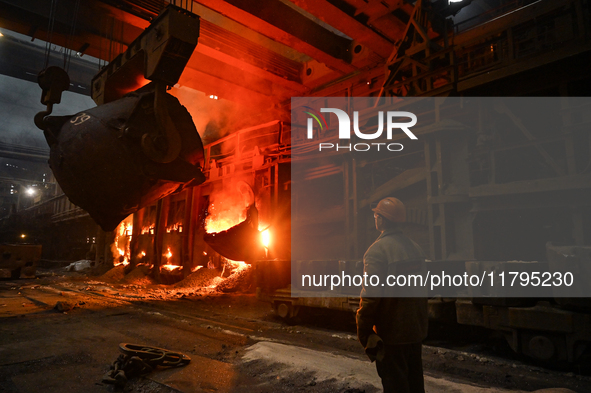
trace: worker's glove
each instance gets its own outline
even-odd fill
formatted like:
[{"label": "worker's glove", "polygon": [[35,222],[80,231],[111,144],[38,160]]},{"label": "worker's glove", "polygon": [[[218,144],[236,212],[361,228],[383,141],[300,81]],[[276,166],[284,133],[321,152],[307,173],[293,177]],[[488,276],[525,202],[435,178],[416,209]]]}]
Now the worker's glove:
[{"label": "worker's glove", "polygon": [[371,334],[368,338],[367,344],[365,348],[365,352],[368,356],[372,363],[376,360],[381,361],[384,359],[385,353],[385,346],[383,340],[376,334]]}]

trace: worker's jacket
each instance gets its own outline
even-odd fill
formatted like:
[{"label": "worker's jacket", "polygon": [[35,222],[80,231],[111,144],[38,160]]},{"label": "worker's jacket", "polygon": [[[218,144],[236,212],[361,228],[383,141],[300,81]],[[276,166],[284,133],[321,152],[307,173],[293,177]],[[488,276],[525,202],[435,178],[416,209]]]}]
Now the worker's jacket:
[{"label": "worker's jacket", "polygon": [[[418,282],[408,282],[418,279],[418,275],[425,277],[425,260],[424,255],[419,246],[398,230],[385,230],[368,249],[364,256],[364,270],[369,284],[371,276],[375,275],[379,277],[380,281],[378,285],[364,285],[361,294],[360,306],[356,316],[358,337],[362,345],[366,348],[369,335],[375,332],[383,341],[387,345],[421,342],[426,337],[428,328],[427,293],[425,287],[421,287]],[[407,282],[405,286],[388,285],[387,279],[391,283],[395,282],[393,278],[399,275],[405,276]],[[402,277],[397,282],[402,285]],[[416,278],[409,280],[410,275]],[[421,297],[407,297],[411,295]]]}]

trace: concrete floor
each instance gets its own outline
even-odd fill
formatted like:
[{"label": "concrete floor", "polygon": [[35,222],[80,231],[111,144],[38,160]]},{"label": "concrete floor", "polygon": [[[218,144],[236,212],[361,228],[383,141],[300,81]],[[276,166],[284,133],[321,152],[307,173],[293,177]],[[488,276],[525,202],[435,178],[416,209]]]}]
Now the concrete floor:
[{"label": "concrete floor", "polygon": [[[142,392],[376,392],[381,390],[375,366],[366,359],[360,346],[349,330],[304,323],[300,326],[289,326],[274,316],[269,305],[257,301],[252,294],[221,295],[209,290],[188,293],[159,286],[123,285],[100,281],[96,277],[48,275],[36,280],[0,281],[0,392],[108,392],[119,391]],[[457,392],[482,393],[528,391],[545,388],[562,388],[581,393],[591,391],[591,379],[564,372],[555,372],[511,361],[478,358],[473,355],[424,346],[427,392]],[[145,377],[131,380],[123,390],[100,381],[118,355],[118,345],[124,342],[153,346],[184,352],[193,359],[186,367],[158,370]],[[65,312],[59,312],[54,307],[59,301],[64,307],[76,306]]]}]

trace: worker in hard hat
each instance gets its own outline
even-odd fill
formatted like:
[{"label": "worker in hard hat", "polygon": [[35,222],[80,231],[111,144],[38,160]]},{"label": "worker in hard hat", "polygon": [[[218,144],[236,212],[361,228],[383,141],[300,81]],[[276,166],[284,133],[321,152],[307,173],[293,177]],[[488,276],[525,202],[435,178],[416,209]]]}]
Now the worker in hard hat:
[{"label": "worker in hard hat", "polygon": [[360,306],[356,316],[358,337],[371,361],[375,360],[378,373],[382,380],[384,392],[411,393],[424,392],[424,385],[422,363],[422,340],[426,337],[428,328],[427,299],[423,288],[389,286],[386,282],[388,275],[406,275],[423,273],[425,258],[421,248],[402,233],[401,226],[406,220],[406,208],[400,200],[390,197],[380,201],[374,210],[375,226],[381,233],[377,240],[370,246],[364,256],[364,273],[369,277],[376,274],[380,279],[380,284],[372,286],[365,282],[361,294]]}]

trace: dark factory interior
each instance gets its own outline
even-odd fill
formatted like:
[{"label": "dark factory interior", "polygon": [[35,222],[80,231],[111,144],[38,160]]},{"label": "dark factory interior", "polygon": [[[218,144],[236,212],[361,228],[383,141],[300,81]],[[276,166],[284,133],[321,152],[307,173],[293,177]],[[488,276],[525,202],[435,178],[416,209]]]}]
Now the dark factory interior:
[{"label": "dark factory interior", "polygon": [[[402,201],[403,217],[395,226],[422,251],[421,266],[431,274],[470,277],[452,289],[432,284],[425,292],[429,329],[421,348],[425,390],[399,388],[401,392],[591,392],[591,0],[0,0],[0,264],[0,392],[327,392],[354,393],[388,391],[380,356],[375,366],[360,332],[360,297],[369,296],[368,283],[335,289],[326,278],[362,277],[370,267],[370,251],[389,230],[379,226],[384,200]],[[392,131],[391,109],[416,121]],[[344,135],[341,121],[353,122],[354,134]],[[320,284],[303,279],[313,272],[326,280]],[[369,129],[379,134],[371,144]]]}]

